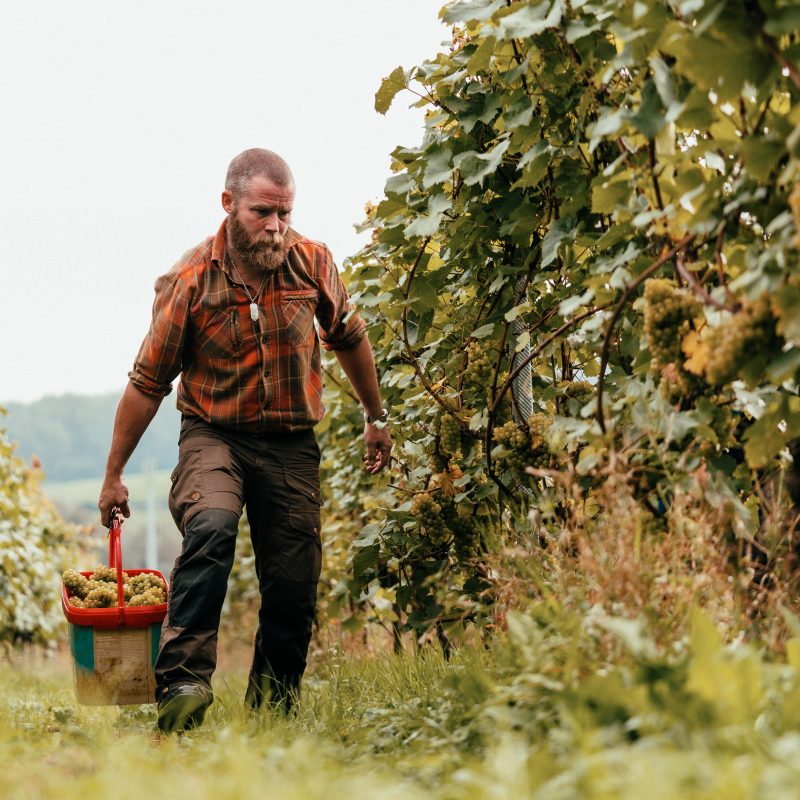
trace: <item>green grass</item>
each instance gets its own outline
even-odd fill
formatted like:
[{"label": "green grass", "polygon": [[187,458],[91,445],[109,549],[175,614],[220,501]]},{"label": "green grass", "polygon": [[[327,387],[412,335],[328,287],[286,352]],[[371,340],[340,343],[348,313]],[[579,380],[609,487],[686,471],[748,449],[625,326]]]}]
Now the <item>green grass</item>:
[{"label": "green grass", "polygon": [[795,798],[800,779],[800,682],[791,644],[791,664],[770,662],[748,645],[723,646],[710,621],[697,614],[691,639],[659,653],[637,622],[547,614],[538,607],[531,615],[510,617],[509,635],[486,648],[466,647],[447,660],[433,647],[414,655],[347,656],[335,641],[313,660],[297,715],[285,720],[267,713],[255,717],[243,709],[244,670],[223,671],[214,678],[217,698],[202,729],[183,736],[161,737],[156,731],[154,706],[121,709],[77,706],[73,698],[69,661],[28,658],[0,668],[0,798],[148,798],[180,795],[196,800],[227,798],[434,798],[438,800],[519,798]]}]

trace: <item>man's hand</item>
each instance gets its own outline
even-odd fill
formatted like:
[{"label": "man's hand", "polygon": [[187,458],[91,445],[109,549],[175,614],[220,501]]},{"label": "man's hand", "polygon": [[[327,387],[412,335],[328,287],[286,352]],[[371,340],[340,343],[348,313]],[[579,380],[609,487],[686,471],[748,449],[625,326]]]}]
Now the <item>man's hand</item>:
[{"label": "man's hand", "polygon": [[366,450],[364,461],[367,472],[376,474],[389,464],[391,451],[393,444],[388,427],[377,428],[374,424],[365,423],[364,436]]},{"label": "man's hand", "polygon": [[128,490],[121,480],[121,476],[111,477],[107,476],[101,489],[98,505],[100,512],[101,524],[108,528],[111,526],[112,510],[115,506],[119,508],[122,515],[126,518],[130,517],[130,510],[128,504]]}]

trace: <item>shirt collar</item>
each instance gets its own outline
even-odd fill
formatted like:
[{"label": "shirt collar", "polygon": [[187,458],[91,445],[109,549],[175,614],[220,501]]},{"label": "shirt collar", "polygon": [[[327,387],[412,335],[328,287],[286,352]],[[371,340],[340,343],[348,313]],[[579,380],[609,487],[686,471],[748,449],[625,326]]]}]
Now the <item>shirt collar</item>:
[{"label": "shirt collar", "polygon": [[[217,264],[229,277],[234,278],[231,271],[230,264],[230,259],[225,259],[226,243],[227,216],[222,222],[214,238],[212,245],[211,260]],[[302,237],[290,227],[287,231],[286,236],[288,247],[291,248],[302,240]]]}]

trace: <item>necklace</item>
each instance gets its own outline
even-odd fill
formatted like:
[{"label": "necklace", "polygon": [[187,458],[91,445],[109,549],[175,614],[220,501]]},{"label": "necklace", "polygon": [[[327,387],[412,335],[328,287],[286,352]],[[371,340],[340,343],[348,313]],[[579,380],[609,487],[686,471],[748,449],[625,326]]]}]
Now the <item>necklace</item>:
[{"label": "necklace", "polygon": [[261,283],[255,295],[251,296],[247,285],[242,278],[232,258],[226,250],[226,255],[229,259],[237,278],[242,285],[247,296],[250,301],[249,309],[250,315],[252,321],[258,321],[259,317],[259,310],[256,301],[260,295],[266,283],[268,272],[265,270]]}]

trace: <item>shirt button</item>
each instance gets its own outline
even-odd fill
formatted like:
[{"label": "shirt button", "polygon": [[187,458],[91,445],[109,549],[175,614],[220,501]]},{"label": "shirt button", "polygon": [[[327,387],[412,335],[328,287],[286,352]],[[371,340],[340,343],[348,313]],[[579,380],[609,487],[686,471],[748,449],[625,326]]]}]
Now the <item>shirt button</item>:
[{"label": "shirt button", "polygon": [[196,501],[200,499],[200,493],[198,492],[193,492],[191,496],[191,500]]},{"label": "shirt button", "polygon": [[266,334],[261,337],[261,342],[265,344],[269,341],[269,335]]}]

